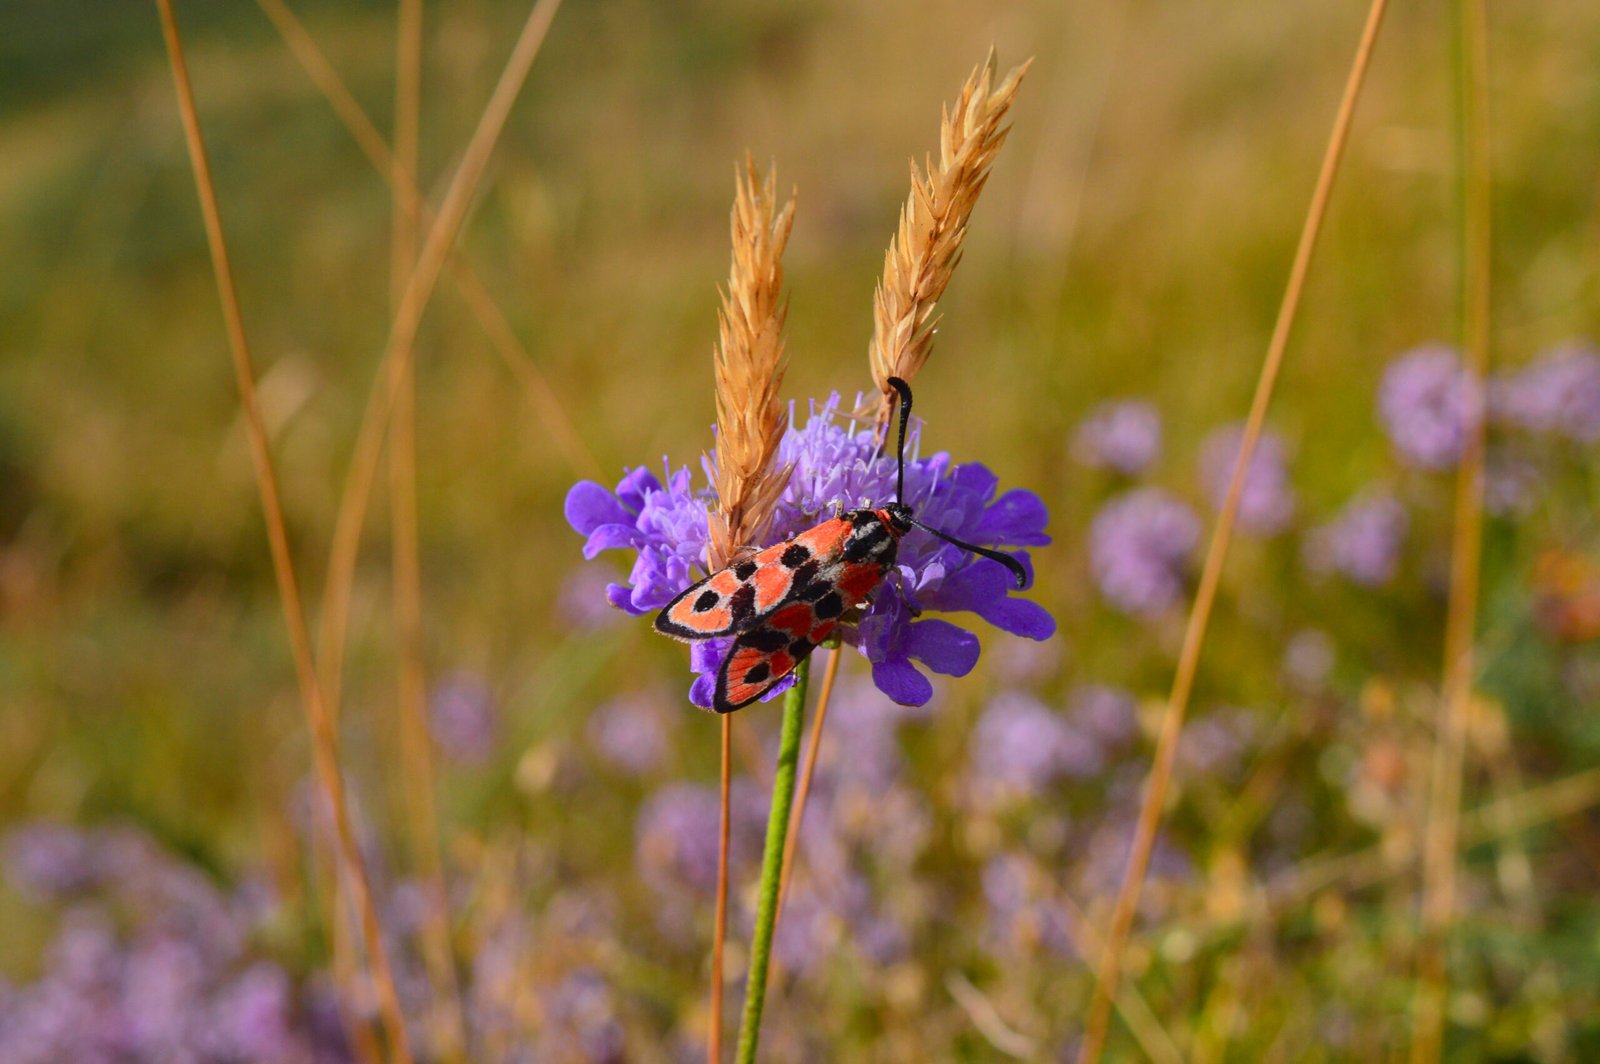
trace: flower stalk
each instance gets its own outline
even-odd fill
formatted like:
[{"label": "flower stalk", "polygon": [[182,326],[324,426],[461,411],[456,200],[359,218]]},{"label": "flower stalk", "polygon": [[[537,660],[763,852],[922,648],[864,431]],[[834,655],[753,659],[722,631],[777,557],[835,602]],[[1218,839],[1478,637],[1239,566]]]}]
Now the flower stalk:
[{"label": "flower stalk", "polygon": [[809,661],[802,661],[795,670],[796,681],[784,697],[779,750],[759,885],[758,904],[752,942],[745,1004],[736,1058],[739,1064],[751,1064],[755,1061],[759,1031],[765,999],[772,943],[775,929],[786,839],[788,834],[796,779],[805,700],[808,688]]}]

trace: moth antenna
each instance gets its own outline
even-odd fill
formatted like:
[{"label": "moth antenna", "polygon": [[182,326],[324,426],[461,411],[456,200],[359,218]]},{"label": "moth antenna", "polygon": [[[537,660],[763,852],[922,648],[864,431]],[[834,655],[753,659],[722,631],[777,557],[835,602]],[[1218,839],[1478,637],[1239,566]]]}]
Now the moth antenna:
[{"label": "moth antenna", "polygon": [[951,544],[975,554],[998,562],[1004,566],[1014,575],[1019,590],[1026,588],[1027,576],[1025,568],[1013,557],[1005,553],[965,542],[911,518],[911,524]]},{"label": "moth antenna", "polygon": [[904,505],[904,452],[912,404],[912,394],[907,382],[900,378],[891,376],[886,382],[898,393],[900,401],[898,446],[897,451],[897,483],[896,502]]}]

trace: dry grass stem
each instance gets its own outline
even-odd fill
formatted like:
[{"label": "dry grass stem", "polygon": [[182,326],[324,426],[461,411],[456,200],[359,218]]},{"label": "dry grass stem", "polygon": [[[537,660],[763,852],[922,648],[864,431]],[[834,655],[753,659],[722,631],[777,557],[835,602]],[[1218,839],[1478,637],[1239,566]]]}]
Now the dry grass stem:
[{"label": "dry grass stem", "polygon": [[953,105],[942,112],[939,159],[928,158],[920,172],[914,160],[911,166],[911,189],[885,257],[884,270],[874,295],[874,331],[868,352],[874,381],[880,393],[879,425],[885,425],[891,410],[890,375],[911,381],[929,357],[937,322],[936,309],[957,264],[970,216],[1010,127],[1002,125],[1032,60],[1015,67],[996,86],[994,53],[973,72]]},{"label": "dry grass stem", "polygon": [[[717,424],[714,477],[719,506],[708,518],[710,568],[720,568],[759,536],[788,480],[787,470],[776,469],[776,458],[786,421],[779,395],[785,367],[783,330],[786,308],[782,293],[782,256],[793,224],[795,196],[778,207],[775,169],[762,180],[750,158],[736,176],[735,199],[731,214],[731,265],[719,312],[719,341],[713,353]],[[713,936],[708,1058],[715,1064],[721,1059],[723,972],[727,910],[732,716],[721,718],[720,831],[716,912]]]},{"label": "dry grass stem", "polygon": [[1260,372],[1239,451],[1209,543],[1170,694],[1161,724],[1126,870],[1116,901],[1097,971],[1097,983],[1079,1056],[1080,1064],[1099,1061],[1108,1031],[1112,1001],[1118,985],[1122,955],[1131,928],[1159,824],[1185,715],[1242,492],[1245,473],[1249,469],[1271,399],[1310,263],[1388,0],[1373,0],[1335,117],[1268,349]]},{"label": "dry grass stem", "polygon": [[243,323],[180,35],[170,0],[157,0],[174,80],[186,142],[192,165],[264,514],[274,572],[311,739],[316,774],[332,815],[340,861],[361,923],[363,939],[393,1060],[408,1064],[411,1060],[408,1038],[366,870],[354,837],[339,762],[336,736],[317,677],[305,615],[288,541],[274,464],[257,393],[254,366]]},{"label": "dry grass stem", "polygon": [[544,39],[561,0],[538,0],[528,17],[452,179],[397,306],[386,347],[363,416],[337,514],[324,594],[318,657],[330,707],[337,715],[350,602],[361,533],[389,421],[411,360],[411,347],[428,303],[511,108]]},{"label": "dry grass stem", "polygon": [[781,260],[793,223],[795,204],[793,194],[780,208],[777,203],[775,170],[760,178],[752,161],[747,158],[743,173],[736,177],[735,199],[731,214],[732,262],[719,313],[719,342],[714,353],[717,428],[714,476],[719,508],[710,516],[710,567],[725,566],[739,549],[756,541],[787,482],[787,471],[774,468],[786,421],[779,393],[785,371],[783,328],[787,307],[782,295],[783,270]]},{"label": "dry grass stem", "polygon": [[[397,653],[397,699],[404,821],[410,837],[411,855],[429,899],[420,930],[423,955],[431,982],[429,1026],[436,1032],[442,1060],[460,1061],[465,1050],[465,1024],[450,942],[449,915],[436,802],[433,751],[426,716],[426,680],[417,502],[415,358],[408,356],[406,373],[399,387],[390,444],[390,500],[393,553],[394,618]],[[414,181],[419,153],[423,14],[422,0],[401,0],[397,18],[394,175],[392,182],[391,297],[398,306],[415,261],[421,205]]]},{"label": "dry grass stem", "polygon": [[[567,408],[520,340],[479,276],[458,248],[452,248],[448,265],[456,287],[501,360],[518,381],[539,416],[539,426],[575,473],[598,478],[601,469],[567,413]],[[398,194],[417,202],[419,224],[424,228],[433,225],[434,216],[418,190],[413,170],[394,156],[385,139],[306,29],[282,0],[257,0],[293,55],[380,175]]]},{"label": "dry grass stem", "polygon": [[[1411,1060],[1417,1064],[1439,1060],[1442,1046],[1447,978],[1447,937],[1455,904],[1460,795],[1474,672],[1474,650],[1481,554],[1485,431],[1481,391],[1475,392],[1456,484],[1441,697],[1435,739],[1430,795],[1423,841],[1423,890]],[[1488,381],[1489,354],[1491,221],[1486,14],[1482,0],[1462,0],[1457,4],[1459,97],[1462,181],[1462,292],[1463,338],[1467,363],[1478,381]]]},{"label": "dry grass stem", "polygon": [[724,985],[724,963],[729,883],[729,856],[731,829],[731,714],[724,714],[721,718],[718,863],[718,875],[716,891],[711,976],[712,989],[710,1003],[708,1043],[708,1059],[711,1064],[720,1064],[722,1052]]}]

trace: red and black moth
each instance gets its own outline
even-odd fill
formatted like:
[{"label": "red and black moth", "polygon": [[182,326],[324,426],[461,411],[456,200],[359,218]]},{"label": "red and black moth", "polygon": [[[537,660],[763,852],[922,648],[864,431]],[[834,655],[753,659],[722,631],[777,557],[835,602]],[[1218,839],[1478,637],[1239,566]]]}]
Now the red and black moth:
[{"label": "red and black moth", "polygon": [[866,603],[895,562],[899,539],[915,527],[968,551],[999,562],[1013,573],[1019,589],[1026,585],[1026,571],[1016,559],[1001,552],[966,543],[915,520],[904,500],[904,449],[912,402],[910,387],[897,376],[887,379],[900,398],[896,501],[883,507],[847,510],[785,542],[765,548],[714,573],[679,593],[657,616],[653,626],[664,635],[687,641],[731,637],[735,640],[717,676],[712,708],[726,714],[757,700],[790,673],[835,631],[843,616]]}]

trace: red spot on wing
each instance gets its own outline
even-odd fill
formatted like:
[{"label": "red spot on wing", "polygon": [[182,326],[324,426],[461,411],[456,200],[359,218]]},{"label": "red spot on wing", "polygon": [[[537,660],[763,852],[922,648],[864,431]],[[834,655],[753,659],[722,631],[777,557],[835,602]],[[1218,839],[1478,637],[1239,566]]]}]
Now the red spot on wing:
[{"label": "red spot on wing", "polygon": [[853,605],[864,600],[883,578],[884,572],[883,567],[875,563],[861,563],[843,567],[837,585],[841,595],[848,603]]}]

